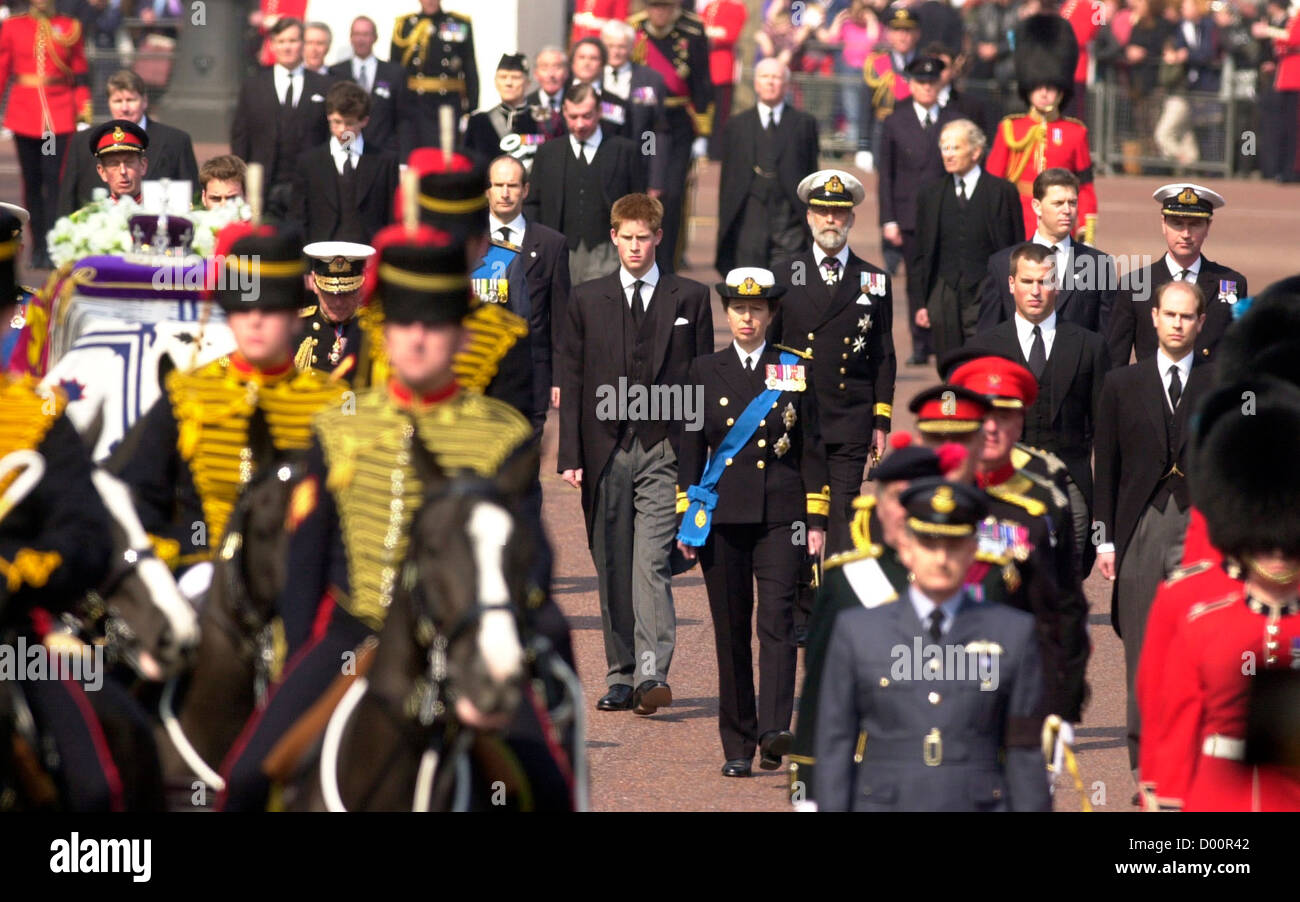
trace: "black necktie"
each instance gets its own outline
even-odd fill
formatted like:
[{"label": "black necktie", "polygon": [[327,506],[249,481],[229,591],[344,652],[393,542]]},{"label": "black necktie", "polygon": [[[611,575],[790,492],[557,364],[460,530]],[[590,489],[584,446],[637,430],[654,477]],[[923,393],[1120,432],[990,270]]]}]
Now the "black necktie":
[{"label": "black necktie", "polygon": [[934,118],[927,112],[924,118],[923,127],[923,133],[927,135],[931,133],[934,122]]},{"label": "black necktie", "polygon": [[510,228],[506,226],[502,226],[498,231],[501,241],[509,244]]},{"label": "black necktie", "polygon": [[293,104],[293,73],[289,73],[287,80],[287,87],[284,96],[282,107],[288,108],[292,108]]},{"label": "black necktie", "polygon": [[766,118],[765,131],[772,132],[775,128],[776,124],[774,112],[769,112]]},{"label": "black necktie", "polygon": [[636,280],[633,285],[633,289],[631,305],[631,310],[634,322],[639,328],[643,319],[645,310],[642,299],[641,290],[644,284],[644,280]]},{"label": "black necktie", "polygon": [[964,179],[958,178],[956,187],[958,204],[960,208],[964,208],[968,202],[968,198],[966,197],[964,185]]},{"label": "black necktie", "polygon": [[1179,369],[1176,364],[1169,368],[1170,380],[1168,393],[1172,408],[1176,411],[1182,392],[1182,387],[1180,373]]},{"label": "black necktie", "polygon": [[944,613],[941,607],[936,607],[932,612],[929,617],[930,624],[929,629],[929,634],[932,640],[937,642],[943,637],[942,626],[944,618]]},{"label": "black necktie", "polygon": [[1189,277],[1192,271],[1188,269],[1182,269],[1177,280],[1182,281],[1189,281]]},{"label": "black necktie", "polygon": [[345,159],[342,171],[343,178],[350,178],[353,174],[355,170],[352,161],[352,154],[350,150],[345,150]]},{"label": "black necktie", "polygon": [[1033,325],[1033,341],[1028,359],[1028,365],[1037,380],[1041,378],[1042,374],[1045,369],[1047,358],[1043,336],[1039,325]]}]

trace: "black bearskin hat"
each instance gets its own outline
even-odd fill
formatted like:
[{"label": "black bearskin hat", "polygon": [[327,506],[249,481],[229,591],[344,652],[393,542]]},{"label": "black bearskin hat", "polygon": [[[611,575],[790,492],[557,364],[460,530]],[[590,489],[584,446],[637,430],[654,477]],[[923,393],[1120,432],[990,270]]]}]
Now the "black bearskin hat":
[{"label": "black bearskin hat", "polygon": [[1047,84],[1061,89],[1062,96],[1058,109],[1066,107],[1072,95],[1079,50],[1077,40],[1068,21],[1055,14],[1035,14],[1024,19],[1017,28],[1015,35],[1014,65],[1019,94],[1027,105],[1033,88]]}]

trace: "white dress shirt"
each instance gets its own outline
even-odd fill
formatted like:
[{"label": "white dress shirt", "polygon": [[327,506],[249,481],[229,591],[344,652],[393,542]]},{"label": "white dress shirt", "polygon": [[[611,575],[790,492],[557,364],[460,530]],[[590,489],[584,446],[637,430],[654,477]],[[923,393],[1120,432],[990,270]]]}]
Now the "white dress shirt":
[{"label": "white dress shirt", "polygon": [[632,68],[631,63],[628,62],[617,68],[606,65],[604,72],[604,84],[611,93],[625,100],[629,99]]},{"label": "white dress shirt", "polygon": [[548,95],[546,91],[539,88],[538,90],[539,102],[549,109],[556,110],[560,109],[563,92],[562,90],[553,95]]},{"label": "white dress shirt", "polygon": [[[657,285],[660,275],[659,269],[656,262],[647,273],[639,279],[643,282],[640,293],[642,298],[643,311],[648,309],[650,299]],[[620,267],[620,279],[624,290],[625,298],[630,308],[633,298],[633,292],[637,278],[630,273],[624,267]]]},{"label": "white dress shirt", "polygon": [[933,124],[937,124],[937,119],[941,110],[941,104],[937,103],[931,107],[926,107],[913,100],[912,104],[915,112],[922,127],[924,128],[928,120]]},{"label": "white dress shirt", "polygon": [[500,229],[505,228],[509,230],[506,240],[516,246],[522,246],[526,225],[522,213],[518,214],[513,220],[507,223],[500,220],[495,215],[489,213],[490,237],[495,240],[501,238]]},{"label": "white dress shirt", "polygon": [[739,356],[742,368],[749,369],[749,361],[753,360],[753,369],[757,371],[760,358],[766,346],[766,342],[761,343],[758,348],[751,352],[747,352],[742,349],[737,342],[733,340],[733,347]]},{"label": "white dress shirt", "polygon": [[946,107],[950,101],[951,93],[951,84],[941,86],[937,98],[938,107]]},{"label": "white dress shirt", "polygon": [[[840,265],[838,275],[839,281],[844,278],[848,262],[849,249],[846,243],[834,257],[839,261]],[[826,271],[822,266],[823,261],[829,256],[814,241],[813,248],[813,255],[818,268],[818,273],[824,280]]]},{"label": "white dress shirt", "polygon": [[[1180,280],[1180,275],[1183,269],[1167,252],[1164,258],[1165,262],[1173,280],[1176,281]],[[1190,275],[1183,281],[1189,281],[1194,282],[1198,279],[1203,260],[1203,256],[1199,256],[1188,269]]]},{"label": "white dress shirt", "polygon": [[1055,247],[1055,265],[1056,281],[1058,289],[1062,286],[1066,273],[1070,272],[1072,249],[1072,243],[1069,234],[1057,242],[1053,242],[1036,230],[1030,242],[1046,247]]},{"label": "white dress shirt", "polygon": [[147,115],[142,115],[141,120],[137,123],[139,127],[147,132],[148,126],[148,119]]},{"label": "white dress shirt", "polygon": [[761,127],[765,129],[769,121],[774,120],[775,125],[779,125],[783,114],[784,101],[780,101],[775,107],[771,107],[762,102],[757,102],[757,108],[759,112]]},{"label": "white dress shirt", "polygon": [[358,168],[360,157],[364,150],[364,140],[362,134],[357,134],[349,147],[345,149],[336,137],[331,136],[329,143],[330,152],[337,171],[341,176],[347,158],[350,152],[352,159],[352,166],[354,171]]},{"label": "white dress shirt", "polygon": [[1188,353],[1180,360],[1176,362],[1167,356],[1163,350],[1158,348],[1157,353],[1157,365],[1164,389],[1165,403],[1170,412],[1174,411],[1169,395],[1169,389],[1171,382],[1171,369],[1178,368],[1182,393],[1185,395],[1194,359],[1194,353]]},{"label": "white dress shirt", "polygon": [[944,611],[940,629],[945,635],[950,629],[956,613],[964,598],[964,589],[959,590],[956,594],[938,604],[932,601],[913,585],[909,585],[908,590],[909,599],[921,623],[927,638],[930,625],[930,619],[933,611],[938,608]]},{"label": "white dress shirt", "polygon": [[304,87],[304,67],[300,65],[291,71],[277,64],[273,68],[273,75],[276,97],[281,104],[292,75],[293,91],[294,91],[291,106],[296,107],[300,103]]},{"label": "white dress shirt", "polygon": [[[1034,324],[1023,318],[1018,311],[1014,315],[1014,319],[1018,340],[1026,361],[1028,362],[1034,339],[1033,332]],[[1045,347],[1046,357],[1050,360],[1054,339],[1057,321],[1056,314],[1054,310],[1048,317],[1039,324]]]},{"label": "white dress shirt", "polygon": [[[583,154],[587,163],[591,163],[603,139],[602,129],[598,125],[590,138],[585,142],[580,143],[572,133],[568,135],[570,142],[572,151],[576,157],[580,150]],[[585,150],[582,149],[585,143]]]},{"label": "white dress shirt", "polygon": [[373,92],[375,75],[377,67],[376,58],[372,55],[364,59],[354,57],[352,63],[352,71],[354,80],[368,92]]},{"label": "white dress shirt", "polygon": [[972,197],[981,174],[981,167],[977,164],[970,169],[964,176],[955,176],[951,190],[956,194],[956,180],[961,180],[964,184],[965,197],[968,202]]}]

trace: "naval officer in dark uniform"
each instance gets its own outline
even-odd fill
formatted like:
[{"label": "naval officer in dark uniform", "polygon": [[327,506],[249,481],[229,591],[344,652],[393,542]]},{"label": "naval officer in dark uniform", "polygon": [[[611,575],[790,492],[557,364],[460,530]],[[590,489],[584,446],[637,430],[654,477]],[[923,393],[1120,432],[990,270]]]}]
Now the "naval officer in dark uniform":
[{"label": "naval officer in dark uniform", "polygon": [[893,301],[890,277],[881,269],[853,254],[846,242],[855,218],[853,208],[865,197],[859,179],[841,170],[827,169],[808,175],[798,186],[798,196],[808,207],[806,218],[814,243],[812,250],[779,264],[774,271],[778,282],[789,289],[769,331],[768,340],[810,356],[832,493],[826,551],[834,553],[850,547],[848,524],[852,501],[859,493],[869,458],[882,456],[891,422],[896,366],[892,333]]},{"label": "naval officer in dark uniform", "polygon": [[420,11],[397,19],[394,27],[389,59],[404,69],[409,105],[405,133],[399,158],[405,160],[413,148],[439,145],[439,108],[447,104],[454,108],[457,118],[478,108],[479,86],[471,17],[442,10],[440,0],[420,0]]},{"label": "naval officer in dark uniform", "polygon": [[295,355],[295,365],[299,370],[314,369],[332,371],[344,365],[343,377],[351,381],[356,375],[356,356],[362,344],[362,329],[357,316],[360,305],[366,261],[374,254],[374,248],[368,245],[350,242],[325,241],[308,244],[303,251],[312,263],[308,286],[316,297],[316,303],[301,309],[305,335]]},{"label": "naval officer in dark uniform", "polygon": [[[962,583],[978,548],[977,525],[987,514],[982,495],[969,485],[936,479],[915,481],[899,499],[907,511],[901,555],[911,574],[907,592],[895,600],[845,610],[835,620],[821,686],[815,748],[818,765],[820,811],[1049,811],[1052,803],[1040,743],[1039,708],[1043,682],[1033,617],[1004,605],[975,603]],[[906,648],[914,659],[897,655],[898,647]]]},{"label": "naval officer in dark uniform", "polygon": [[[692,361],[686,384],[702,386],[703,428],[683,430],[678,485],[689,486],[677,546],[688,559],[700,556],[713,621],[719,671],[719,725],[725,757],[723,776],[749,777],[756,744],[762,769],[775,770],[790,747],[797,651],[794,638],[793,606],[804,545],[814,557],[821,551],[829,502],[825,460],[818,435],[815,396],[808,383],[807,360],[766,343],[765,332],[784,287],[777,285],[770,270],[740,267],[717,286],[733,337],[732,346]],[[759,642],[760,692],[756,711],[751,650],[755,579],[758,586],[757,627]]]}]

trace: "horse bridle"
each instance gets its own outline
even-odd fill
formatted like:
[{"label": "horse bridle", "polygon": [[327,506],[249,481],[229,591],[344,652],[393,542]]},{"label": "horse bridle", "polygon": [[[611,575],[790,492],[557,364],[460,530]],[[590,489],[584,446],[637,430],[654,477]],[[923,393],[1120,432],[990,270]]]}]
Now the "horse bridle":
[{"label": "horse bridle", "polygon": [[[429,727],[446,714],[447,685],[449,676],[447,654],[450,646],[478,624],[485,614],[499,609],[511,614],[517,628],[521,626],[518,609],[511,601],[484,603],[476,599],[448,630],[434,617],[419,574],[419,564],[412,547],[403,568],[403,583],[417,609],[415,640],[428,651],[428,665],[406,700],[404,708],[406,715],[418,721],[421,726]],[[425,496],[424,505],[447,498],[465,497],[501,504],[501,496],[495,485],[487,479],[461,478],[452,480],[440,490]]]}]

